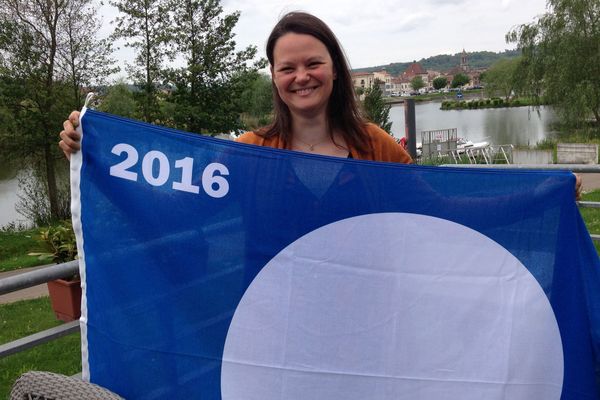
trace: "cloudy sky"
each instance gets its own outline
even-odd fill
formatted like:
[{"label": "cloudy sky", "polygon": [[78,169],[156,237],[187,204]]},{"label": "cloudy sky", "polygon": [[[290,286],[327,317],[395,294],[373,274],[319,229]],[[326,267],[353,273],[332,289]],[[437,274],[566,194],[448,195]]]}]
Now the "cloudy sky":
[{"label": "cloudy sky", "polygon": [[[546,12],[546,0],[318,0],[293,1],[279,0],[221,0],[225,12],[240,11],[241,16],[235,30],[237,43],[240,48],[250,45],[256,45],[260,55],[264,56],[267,36],[279,17],[288,11],[299,10],[311,12],[325,21],[337,35],[345,50],[352,67],[357,68],[388,64],[394,62],[406,62],[440,54],[453,54],[463,51],[501,51],[515,47],[506,43],[504,37],[507,32],[516,25],[533,22],[536,17]],[[101,8],[105,27],[104,31],[109,32],[112,28],[108,22],[114,17],[115,10],[106,5]],[[130,50],[121,49],[117,54],[118,59],[131,59]]]}]

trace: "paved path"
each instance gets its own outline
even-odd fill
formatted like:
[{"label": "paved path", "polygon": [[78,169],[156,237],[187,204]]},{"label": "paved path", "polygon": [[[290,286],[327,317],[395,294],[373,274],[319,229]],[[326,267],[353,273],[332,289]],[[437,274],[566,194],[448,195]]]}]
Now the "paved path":
[{"label": "paved path", "polygon": [[579,175],[581,175],[582,181],[583,190],[584,192],[588,192],[593,190],[600,189],[600,174],[598,173],[583,173]]},{"label": "paved path", "polygon": [[[0,295],[0,304],[10,303],[15,301],[27,299],[31,299],[40,297],[44,296],[48,296],[47,284],[42,284],[36,286],[24,289],[10,293],[2,295]],[[0,279],[18,274],[29,271],[36,270],[42,267],[33,267],[29,268],[5,272],[0,272]]]}]

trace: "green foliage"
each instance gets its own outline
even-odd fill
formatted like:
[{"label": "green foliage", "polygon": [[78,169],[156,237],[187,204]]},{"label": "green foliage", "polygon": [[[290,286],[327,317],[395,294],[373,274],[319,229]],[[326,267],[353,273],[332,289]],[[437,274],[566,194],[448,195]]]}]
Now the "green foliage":
[{"label": "green foliage", "polygon": [[66,219],[70,217],[70,191],[68,175],[68,164],[63,162],[55,168],[56,190],[56,209],[54,213],[52,211],[45,176],[46,172],[41,164],[32,159],[32,165],[28,168],[22,171],[18,179],[18,183],[19,189],[17,194],[18,200],[15,206],[16,211],[37,226],[45,225],[57,220]]},{"label": "green foliage", "polygon": [[[515,50],[508,50],[498,53],[486,51],[468,52],[469,65],[474,68],[488,68],[495,62],[500,59],[507,58],[513,58],[518,56],[519,52]],[[424,58],[418,61],[426,70],[447,71],[459,65],[461,61],[462,52],[454,54],[445,54]],[[401,62],[365,68],[356,69],[355,72],[369,72],[380,71],[384,69],[392,75],[398,75],[404,72],[412,62]]]},{"label": "green foliage", "polygon": [[425,87],[425,82],[424,82],[422,77],[421,76],[417,76],[413,78],[410,83],[411,88],[415,91],[417,91],[422,88]]},{"label": "green foliage", "polygon": [[[25,372],[32,370],[50,371],[67,375],[73,375],[81,371],[81,361],[80,334],[77,333],[58,339],[19,353],[0,359],[0,398],[7,399],[10,388],[19,375]],[[61,321],[56,320],[48,297],[44,297],[36,299],[22,301],[6,304],[0,304],[0,345],[59,325]]]},{"label": "green foliage", "polygon": [[273,111],[273,106],[272,85],[271,78],[267,75],[258,72],[248,73],[248,84],[242,92],[241,95],[241,108],[248,114],[259,118],[270,115]]},{"label": "green foliage", "polygon": [[438,77],[434,79],[432,83],[434,89],[438,90],[446,87],[448,83],[448,81],[446,77]]},{"label": "green foliage", "polygon": [[172,39],[173,29],[170,12],[171,7],[170,0],[116,0],[110,2],[120,13],[115,19],[116,26],[113,35],[113,39],[126,39],[125,46],[133,48],[135,53],[134,64],[127,67],[130,78],[137,84],[140,90],[135,92],[135,98],[140,118],[147,122],[155,122],[161,118],[158,97],[158,86],[163,80],[165,63],[169,57],[174,57],[170,54],[169,43]]},{"label": "green foliage", "polygon": [[40,261],[51,261],[55,263],[62,263],[73,260],[77,258],[77,248],[75,235],[70,221],[62,221],[61,223],[40,229],[39,243],[43,245],[45,251],[29,253],[32,256],[37,256]]},{"label": "green foliage", "polygon": [[590,119],[600,128],[600,48],[598,44],[600,40],[600,3],[596,0],[549,0],[548,4],[551,11],[540,17],[536,23],[522,25],[507,33],[507,41],[517,43],[523,55],[523,71],[524,89],[532,96],[544,96],[558,111],[562,121],[572,127],[580,127]]},{"label": "green foliage", "polygon": [[60,49],[62,57],[61,65],[67,72],[66,80],[69,84],[72,95],[71,109],[78,109],[82,107],[87,90],[82,89],[105,84],[108,76],[120,71],[119,67],[115,65],[116,61],[110,56],[113,52],[113,44],[108,38],[98,39],[99,33],[102,26],[102,21],[97,15],[97,6],[90,0],[67,0],[66,19],[61,23],[65,24],[59,34],[66,40],[68,45]]},{"label": "green foliage", "polygon": [[455,88],[463,86],[469,83],[469,78],[466,74],[460,73],[455,75],[453,79],[451,84],[452,88]]},{"label": "green foliage", "polygon": [[137,106],[133,93],[130,89],[130,87],[122,81],[121,81],[109,88],[105,96],[103,96],[97,110],[129,118],[135,118]]},{"label": "green foliage", "polygon": [[[96,5],[90,0],[41,1],[31,0],[0,0],[0,121],[0,142],[3,152],[16,158],[26,156],[42,163],[40,177],[44,178],[43,185],[49,208],[49,215],[53,218],[61,217],[60,195],[55,173],[56,161],[60,155],[56,142],[57,132],[68,112],[76,105],[80,104],[81,86],[90,82],[88,78],[98,80],[102,77],[103,71],[97,69],[97,56],[106,46],[81,32],[87,29],[97,32],[95,13]],[[69,21],[76,14],[79,21]],[[73,68],[85,68],[84,72]]]},{"label": "green foliage", "polygon": [[185,67],[170,70],[168,75],[169,85],[175,89],[168,100],[176,105],[176,113],[173,117],[176,128],[199,133],[216,133],[241,128],[242,94],[255,77],[256,71],[266,65],[264,60],[251,64],[257,52],[256,47],[250,46],[243,50],[236,52],[233,30],[239,19],[239,12],[223,15],[223,10],[219,0],[185,0],[173,8],[173,49],[185,62]]},{"label": "green foliage", "polygon": [[498,93],[503,96],[508,101],[514,91],[518,91],[520,66],[521,66],[521,58],[516,58],[512,59],[506,59],[497,61],[486,73],[484,77],[485,89],[488,95],[492,96]]},{"label": "green foliage", "polygon": [[383,93],[379,84],[375,84],[366,90],[363,105],[367,118],[379,126],[391,135],[392,121],[389,120],[389,116],[391,105],[386,103],[383,97]]},{"label": "green foliage", "polygon": [[533,106],[537,104],[536,100],[529,98],[515,98],[508,100],[500,98],[489,98],[487,99],[459,100],[443,101],[441,105],[441,110],[464,109],[500,108],[511,107]]}]

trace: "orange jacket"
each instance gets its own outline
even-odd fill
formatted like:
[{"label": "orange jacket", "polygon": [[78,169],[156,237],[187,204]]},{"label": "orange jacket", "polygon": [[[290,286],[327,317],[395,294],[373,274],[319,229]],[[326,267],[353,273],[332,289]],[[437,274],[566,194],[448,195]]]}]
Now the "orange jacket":
[{"label": "orange jacket", "polygon": [[[349,149],[353,159],[357,159],[388,162],[406,163],[412,163],[412,159],[403,147],[396,142],[389,134],[375,124],[368,124],[366,128],[366,133],[370,138],[372,150],[369,154],[361,154],[353,148]],[[270,138],[265,138],[253,132],[246,132],[237,139],[237,142],[281,149],[288,149],[278,135]]]}]

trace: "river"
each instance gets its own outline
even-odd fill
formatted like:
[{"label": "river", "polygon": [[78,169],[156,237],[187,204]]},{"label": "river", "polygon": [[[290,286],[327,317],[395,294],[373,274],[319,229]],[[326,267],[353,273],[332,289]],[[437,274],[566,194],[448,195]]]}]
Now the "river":
[{"label": "river", "polygon": [[17,194],[18,182],[16,176],[8,179],[0,180],[0,228],[11,222],[16,222],[20,220],[26,222],[24,218],[17,213],[15,209],[15,205],[18,199]]},{"label": "river", "polygon": [[[441,111],[439,102],[429,102],[415,105],[417,142],[421,142],[420,131],[456,128],[458,136],[474,142],[487,141],[496,145],[510,144],[517,145],[534,145],[552,133],[550,125],[557,118],[549,107],[542,107],[539,113],[527,107],[469,110],[455,110]],[[391,107],[390,118],[393,122],[392,133],[397,137],[404,137],[404,106],[401,104]]]},{"label": "river", "polygon": [[[495,144],[533,145],[551,134],[550,124],[556,117],[550,109],[542,107],[539,113],[526,107],[494,109],[441,111],[439,102],[417,103],[415,109],[416,117],[417,141],[421,141],[420,132],[424,130],[433,130],[453,128],[457,128],[458,136],[476,142],[484,140]],[[16,212],[18,180],[16,171],[10,169],[4,161],[0,160],[1,169],[0,174],[0,228],[12,222],[28,222]],[[402,104],[391,107],[390,118],[393,122],[392,133],[397,137],[404,137],[404,108]]]}]

